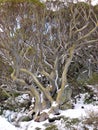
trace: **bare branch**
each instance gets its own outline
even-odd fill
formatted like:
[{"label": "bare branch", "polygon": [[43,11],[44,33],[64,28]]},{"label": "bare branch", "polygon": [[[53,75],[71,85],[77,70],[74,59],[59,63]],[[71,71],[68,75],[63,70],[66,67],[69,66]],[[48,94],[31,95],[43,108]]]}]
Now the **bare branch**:
[{"label": "bare branch", "polygon": [[97,28],[98,26],[98,22],[95,27],[89,32],[85,35],[79,38],[77,41],[83,40],[84,39],[91,35]]},{"label": "bare branch", "polygon": [[25,69],[21,68],[20,71],[23,72],[24,72],[31,76],[33,80],[38,86],[42,91],[47,98],[48,100],[49,98],[49,100],[52,104],[53,100],[49,93],[38,80],[33,74],[34,73],[32,73]]}]

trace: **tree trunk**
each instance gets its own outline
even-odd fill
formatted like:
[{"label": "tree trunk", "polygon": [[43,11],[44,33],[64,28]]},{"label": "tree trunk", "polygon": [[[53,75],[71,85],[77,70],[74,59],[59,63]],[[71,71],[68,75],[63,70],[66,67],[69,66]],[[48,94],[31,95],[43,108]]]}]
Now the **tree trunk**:
[{"label": "tree trunk", "polygon": [[[67,76],[68,69],[71,63],[74,53],[75,49],[75,45],[74,44],[71,48],[70,46],[69,53],[69,57],[66,62],[65,65],[62,75],[62,79],[61,86],[60,90],[58,92],[56,101],[59,106],[63,104],[64,104],[64,101],[66,104],[66,101],[69,101],[69,97],[71,97],[71,91],[68,91],[71,89],[65,89],[68,87]],[[66,93],[68,95],[68,99],[67,100]]]}]

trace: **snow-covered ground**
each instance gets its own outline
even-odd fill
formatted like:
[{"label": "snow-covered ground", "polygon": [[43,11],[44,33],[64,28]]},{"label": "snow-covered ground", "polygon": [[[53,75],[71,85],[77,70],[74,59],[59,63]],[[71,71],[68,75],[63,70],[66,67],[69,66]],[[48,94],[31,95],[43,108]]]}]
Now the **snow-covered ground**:
[{"label": "snow-covered ground", "polygon": [[[81,94],[81,98],[77,98],[77,102],[78,103],[74,104],[74,109],[69,109],[64,111],[60,111],[60,116],[64,116],[66,118],[73,119],[77,119],[75,118],[81,119],[88,116],[88,113],[91,111],[96,112],[98,115],[98,105],[86,104],[83,103],[84,98],[84,94]],[[19,123],[19,127],[15,127],[12,123],[7,121],[7,119],[1,116],[0,117],[0,130],[36,130],[36,128],[40,128],[41,130],[45,130],[46,127],[45,124],[49,124],[48,120],[41,122],[36,122],[33,120],[26,122],[21,122]],[[67,128],[66,128],[63,120],[61,119],[59,120],[57,120],[54,122],[58,129],[59,130],[67,130]],[[77,126],[77,130],[85,130],[80,127],[82,126]],[[93,127],[89,127],[89,130],[93,130]],[[95,129],[97,130],[97,128]]]},{"label": "snow-covered ground", "polygon": [[4,118],[0,116],[0,130],[16,130],[18,129],[14,127],[16,126],[14,126],[10,123]]},{"label": "snow-covered ground", "polygon": [[[38,122],[32,121],[34,120],[27,122],[22,122],[20,123],[20,127],[18,128],[13,125],[7,121],[4,117],[0,117],[0,130],[35,130],[38,126],[38,128],[42,128],[40,129],[43,130],[46,128],[44,125],[46,122],[48,125],[48,120],[38,123],[40,122]],[[98,111],[98,106],[87,105],[83,110],[82,108],[70,109],[65,111],[61,111],[61,115],[66,116],[64,117],[77,118],[82,118],[87,115],[87,111],[91,110],[94,111]],[[59,121],[55,121],[58,126],[63,128],[61,121],[60,119]]]}]

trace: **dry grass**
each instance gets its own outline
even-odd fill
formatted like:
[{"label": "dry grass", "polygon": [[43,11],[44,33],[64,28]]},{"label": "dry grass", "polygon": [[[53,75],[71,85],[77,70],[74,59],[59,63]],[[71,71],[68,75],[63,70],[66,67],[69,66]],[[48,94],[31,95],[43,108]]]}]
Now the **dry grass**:
[{"label": "dry grass", "polygon": [[94,129],[97,130],[98,128],[98,110],[95,111],[91,110],[92,111],[88,111],[87,116],[87,118],[86,116],[84,120],[83,118],[83,123],[84,125],[93,126]]}]

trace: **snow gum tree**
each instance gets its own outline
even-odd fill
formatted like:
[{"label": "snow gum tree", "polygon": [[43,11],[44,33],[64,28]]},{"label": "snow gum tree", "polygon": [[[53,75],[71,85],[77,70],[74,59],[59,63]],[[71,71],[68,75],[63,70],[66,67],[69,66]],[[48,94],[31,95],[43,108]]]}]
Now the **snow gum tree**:
[{"label": "snow gum tree", "polygon": [[[27,86],[29,93],[36,98],[35,109],[33,110],[37,113],[41,111],[46,108],[50,108],[50,113],[58,113],[59,109],[66,109],[71,108],[71,97],[72,91],[68,83],[68,79],[67,79],[69,68],[72,63],[76,53],[78,53],[84,47],[90,44],[95,45],[98,43],[98,15],[94,9],[90,2],[86,3],[80,2],[75,3],[66,1],[66,3],[57,1],[42,3],[36,0],[32,1],[24,0],[14,2],[13,0],[8,2],[2,1],[0,4],[0,56],[4,59],[4,62],[8,64],[12,69],[10,73],[9,79],[12,79],[13,82],[16,83],[24,88],[23,86]],[[48,84],[40,81],[38,75],[39,73],[41,77],[44,76],[48,80]],[[43,95],[43,101],[41,98],[40,91]],[[38,86],[39,90],[35,87]]]}]

